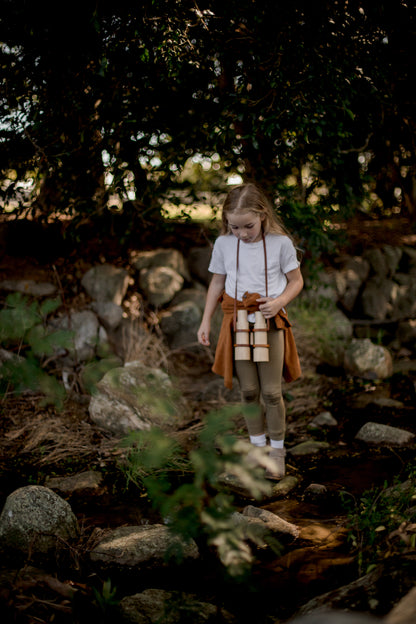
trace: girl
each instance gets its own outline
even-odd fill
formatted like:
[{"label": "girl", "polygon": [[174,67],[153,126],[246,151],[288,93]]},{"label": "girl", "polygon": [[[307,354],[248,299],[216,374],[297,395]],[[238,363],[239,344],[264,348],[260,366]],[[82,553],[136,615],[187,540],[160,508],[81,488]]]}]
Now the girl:
[{"label": "girl", "polygon": [[[302,291],[303,281],[294,245],[290,237],[278,220],[272,207],[258,187],[251,183],[239,185],[230,191],[223,205],[221,234],[215,242],[209,268],[213,276],[208,290],[203,318],[198,333],[198,340],[202,345],[209,346],[209,339],[211,320],[220,299],[224,315],[212,370],[223,376],[225,387],[232,388],[233,371],[239,380],[243,403],[259,405],[257,415],[245,418],[251,443],[257,446],[266,446],[266,424],[271,446],[270,456],[274,461],[275,469],[266,471],[267,478],[280,479],[285,475],[285,409],[282,393],[282,375],[287,382],[296,379],[301,371],[291,328],[284,308]],[[249,360],[233,360],[233,348],[237,310],[247,310],[250,329],[255,318],[254,312],[260,310],[268,323],[269,362],[256,362]],[[260,400],[264,406],[264,412],[260,405]]]}]

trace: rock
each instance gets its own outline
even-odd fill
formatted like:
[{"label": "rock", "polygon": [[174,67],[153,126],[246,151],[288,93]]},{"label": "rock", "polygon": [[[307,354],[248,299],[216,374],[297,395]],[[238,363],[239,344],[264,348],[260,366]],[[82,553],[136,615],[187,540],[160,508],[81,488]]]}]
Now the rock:
[{"label": "rock", "polygon": [[390,279],[383,279],[378,276],[374,276],[367,281],[364,289],[361,295],[361,303],[363,314],[371,319],[382,320],[391,317],[393,309],[393,303],[397,300],[399,292],[399,285]]},{"label": "rock", "polygon": [[184,399],[175,389],[168,375],[159,369],[147,367],[142,361],[134,361],[108,371],[102,379],[96,384],[96,391],[90,400],[89,411],[91,419],[99,426],[117,435],[127,435],[130,431],[148,430],[153,426],[169,431],[176,430],[184,425],[189,415],[188,407]]},{"label": "rock", "polygon": [[346,371],[351,374],[367,379],[383,379],[393,375],[393,363],[391,355],[387,348],[380,345],[374,345],[369,338],[364,339],[354,339],[348,347],[345,353],[344,366]]},{"label": "rock", "polygon": [[67,355],[64,351],[60,360],[65,364],[71,366],[90,360],[97,356],[100,347],[103,343],[107,343],[107,335],[103,327],[101,327],[95,314],[90,310],[73,311],[69,315],[53,318],[48,324],[49,330],[64,330],[73,333],[72,344]]},{"label": "rock", "polygon": [[193,276],[207,287],[209,285],[212,275],[208,270],[213,247],[209,246],[204,247],[192,248],[189,253],[187,260],[191,275]]},{"label": "rock", "polygon": [[322,484],[312,483],[304,490],[304,497],[306,501],[313,502],[319,502],[327,498],[328,490],[326,486]]},{"label": "rock", "polygon": [[47,282],[36,282],[33,280],[4,280],[0,282],[0,290],[8,292],[18,292],[36,297],[50,297],[56,295],[57,289],[55,285]]},{"label": "rock", "polygon": [[318,428],[318,429],[322,428],[331,427],[329,428],[335,427],[339,424],[337,421],[332,415],[329,411],[324,411],[319,414],[313,418],[311,422],[309,423],[308,428]]},{"label": "rock", "polygon": [[53,490],[61,493],[65,495],[69,495],[76,494],[89,496],[100,491],[103,479],[102,475],[99,471],[89,470],[77,474],[65,477],[49,477],[46,479],[45,486]]},{"label": "rock", "polygon": [[113,357],[104,358],[90,362],[83,366],[79,374],[83,391],[88,394],[93,394],[96,390],[96,385],[104,376],[109,371],[123,365],[122,359],[116,356],[111,356]]},{"label": "rock", "polygon": [[347,258],[347,259],[340,270],[336,273],[336,283],[339,300],[342,306],[346,311],[351,313],[354,309],[362,285],[369,275],[370,265],[364,258],[356,257]]},{"label": "rock", "polygon": [[[414,587],[416,571],[414,558],[405,555],[400,557],[391,557],[387,558],[369,573],[345,585],[323,594],[316,596],[302,606],[298,613],[298,617],[293,619],[293,624],[345,624],[361,624],[359,619],[363,617],[362,624],[368,624],[364,618],[369,617],[368,613],[381,612],[388,613],[398,601]],[[350,621],[332,619],[335,612],[339,618],[350,617]],[[370,618],[369,624],[379,621]],[[309,619],[299,617],[308,615]],[[354,611],[346,615],[345,611]]]},{"label": "rock", "polygon": [[184,283],[184,279],[178,272],[171,268],[170,267],[154,267],[141,270],[139,276],[139,285],[143,292],[145,297],[150,304],[157,307],[162,306],[172,301],[173,297],[182,289]]},{"label": "rock", "polygon": [[197,545],[193,540],[186,543],[172,534],[166,526],[159,524],[154,525],[132,526],[122,526],[110,531],[95,547],[90,554],[92,564],[99,564],[99,568],[134,569],[141,571],[170,567],[176,563],[173,558],[167,560],[167,553],[180,553],[180,559],[184,561],[196,560],[199,556]]},{"label": "rock", "polygon": [[243,510],[242,514],[244,518],[250,522],[260,523],[260,524],[265,526],[272,534],[279,536],[290,536],[294,538],[299,537],[300,531],[299,527],[286,521],[270,511],[256,507],[252,505],[248,505]]},{"label": "rock", "polygon": [[179,592],[172,592],[161,589],[147,589],[140,593],[122,598],[120,602],[120,609],[123,620],[126,624],[157,624],[161,623],[170,624],[184,624],[188,622],[194,624],[216,624],[219,620],[225,624],[236,623],[235,618],[225,611],[212,604],[200,601],[195,595]]},{"label": "rock", "polygon": [[102,325],[108,330],[114,330],[118,328],[122,320],[123,316],[123,310],[121,306],[117,304],[112,301],[97,301],[92,303],[92,307],[99,319]]},{"label": "rock", "polygon": [[355,437],[356,439],[370,444],[400,446],[405,446],[412,442],[415,436],[414,434],[402,429],[378,423],[371,422],[367,422],[358,432]]},{"label": "rock", "polygon": [[68,541],[78,537],[79,531],[77,520],[71,509],[70,505],[49,488],[37,485],[20,487],[7,497],[0,519],[0,547],[2,551],[7,553],[16,552],[21,553],[26,557],[32,554],[36,557],[40,555],[47,556],[52,555]]},{"label": "rock", "polygon": [[330,444],[326,442],[314,440],[307,440],[296,445],[288,450],[288,453],[296,457],[299,456],[315,455],[320,453],[321,451],[326,450],[330,448]]},{"label": "rock", "polygon": [[82,278],[81,283],[87,293],[93,300],[103,302],[112,302],[118,305],[121,305],[129,284],[129,276],[126,270],[107,264],[103,264],[92,267]]},{"label": "rock", "polygon": [[326,610],[324,611],[320,611],[316,614],[312,614],[290,620],[290,624],[374,624],[381,623],[380,619],[364,613],[345,613],[344,611],[332,610]]},{"label": "rock", "polygon": [[167,249],[159,248],[154,250],[141,252],[133,252],[132,257],[132,265],[136,271],[140,272],[144,269],[163,268],[168,268],[179,274],[185,281],[190,281],[190,275],[184,257],[180,251],[170,248]]},{"label": "rock", "polygon": [[197,337],[197,333],[202,317],[201,310],[196,304],[191,301],[186,301],[170,308],[161,316],[161,329],[167,339],[170,349],[174,349],[188,347],[198,347]]},{"label": "rock", "polygon": [[413,587],[393,608],[383,620],[384,624],[413,624],[416,620],[416,587]]},{"label": "rock", "polygon": [[277,483],[273,484],[272,489],[271,497],[276,498],[283,498],[287,496],[290,492],[296,488],[299,483],[299,479],[296,477],[291,475],[287,475]]},{"label": "rock", "polygon": [[410,346],[414,348],[416,345],[416,319],[408,319],[408,320],[400,322],[398,326],[397,336],[401,344]]}]

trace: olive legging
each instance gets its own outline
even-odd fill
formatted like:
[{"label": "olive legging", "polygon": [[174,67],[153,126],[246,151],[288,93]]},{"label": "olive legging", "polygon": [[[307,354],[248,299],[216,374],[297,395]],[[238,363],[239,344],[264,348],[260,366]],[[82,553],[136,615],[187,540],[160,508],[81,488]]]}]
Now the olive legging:
[{"label": "olive legging", "polygon": [[265,433],[265,423],[270,438],[274,440],[284,440],[286,424],[284,400],[282,394],[282,379],[284,352],[284,331],[271,328],[268,333],[269,355],[269,362],[235,361],[236,374],[240,384],[243,404],[257,404],[260,408],[255,412],[245,416],[248,431],[250,436],[256,436]]}]

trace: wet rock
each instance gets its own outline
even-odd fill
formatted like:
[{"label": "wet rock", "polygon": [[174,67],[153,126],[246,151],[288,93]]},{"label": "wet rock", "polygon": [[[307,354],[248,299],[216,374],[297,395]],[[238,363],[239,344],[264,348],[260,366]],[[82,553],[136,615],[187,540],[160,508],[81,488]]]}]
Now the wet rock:
[{"label": "wet rock", "polygon": [[193,624],[216,624],[219,620],[225,624],[237,623],[232,615],[212,604],[199,600],[195,595],[179,592],[172,592],[161,589],[147,589],[143,592],[130,596],[124,597],[120,603],[120,609],[123,620],[126,624],[158,624],[162,622],[166,624],[185,624],[189,622]]},{"label": "wet rock", "polygon": [[326,499],[328,495],[328,490],[326,486],[322,484],[312,483],[304,490],[304,499],[309,502],[320,502]]},{"label": "wet rock", "polygon": [[68,541],[77,537],[79,533],[78,524],[69,504],[49,488],[35,485],[20,488],[11,493],[7,498],[0,519],[0,548],[5,553],[17,552],[27,556],[52,555]]},{"label": "wet rock", "polygon": [[184,282],[184,278],[176,271],[169,267],[162,266],[160,267],[154,267],[146,269],[142,269],[139,274],[139,285],[145,297],[150,304],[157,307],[165,305],[172,301],[173,297],[182,289]]},{"label": "wet rock", "polygon": [[283,498],[287,496],[292,490],[296,488],[299,482],[298,478],[291,475],[286,475],[283,479],[276,483],[272,487],[272,491],[271,496],[274,498]]},{"label": "wet rock", "polygon": [[367,422],[358,432],[355,437],[356,439],[369,444],[400,446],[406,446],[414,440],[415,436],[414,434],[399,428],[373,422]]},{"label": "wet rock", "polygon": [[330,610],[321,611],[317,614],[312,614],[290,620],[290,624],[374,624],[381,623],[382,619],[363,613],[345,613],[344,611]]},{"label": "wet rock", "polygon": [[[157,524],[155,525],[131,526],[123,526],[110,531],[97,545],[90,553],[91,562],[102,568],[130,569],[134,568],[141,571],[175,566],[177,562],[172,553],[179,553],[181,561],[196,560],[199,556],[197,545],[193,540],[186,543],[172,534],[166,526]],[[172,556],[169,560],[167,556],[171,552]]]},{"label": "wet rock", "polygon": [[287,450],[289,454],[295,456],[300,456],[315,455],[320,453],[324,450],[330,449],[330,444],[326,442],[322,441],[312,440],[308,440],[301,443]]},{"label": "wet rock", "polygon": [[57,289],[55,285],[47,282],[37,282],[33,280],[4,280],[0,282],[0,290],[8,292],[18,292],[36,297],[50,297],[56,295]]},{"label": "wet rock", "polygon": [[348,373],[367,379],[383,379],[393,375],[393,366],[392,357],[388,349],[380,345],[373,344],[370,339],[354,339],[348,347],[345,353],[344,366]]},{"label": "wet rock", "polygon": [[286,521],[277,515],[267,510],[250,505],[248,505],[243,509],[242,516],[250,523],[256,523],[266,527],[269,531],[277,536],[290,536],[294,538],[298,537],[300,533],[299,527],[292,523]]},{"label": "wet rock", "polygon": [[385,624],[414,624],[416,621],[416,587],[413,587],[394,607],[383,620]]},{"label": "wet rock", "polygon": [[[364,618],[369,616],[362,614],[387,613],[414,587],[416,578],[416,561],[410,556],[390,557],[377,566],[374,570],[350,583],[315,597],[301,607],[298,613],[298,618],[294,618],[293,624],[315,624],[327,621],[332,624],[338,620],[318,619],[328,617],[328,611],[332,616],[333,611],[351,611],[351,617]],[[302,621],[300,617],[307,615],[316,619]],[[364,619],[363,624],[367,624]],[[345,624],[349,624],[348,619]],[[353,619],[351,624],[355,624]]]},{"label": "wet rock", "polygon": [[114,368],[106,373],[96,386],[96,391],[92,397],[89,406],[90,417],[97,425],[118,435],[125,435],[132,431],[143,430],[149,430],[152,426],[159,427],[167,431],[173,431],[183,426],[189,416],[189,411],[185,400],[175,389],[168,375],[159,369],[147,367],[142,361],[127,362],[123,367]]},{"label": "wet rock", "polygon": [[93,266],[81,279],[81,283],[86,292],[93,300],[103,302],[103,301],[112,302],[118,305],[121,305],[129,284],[129,275],[126,270],[107,264]]}]

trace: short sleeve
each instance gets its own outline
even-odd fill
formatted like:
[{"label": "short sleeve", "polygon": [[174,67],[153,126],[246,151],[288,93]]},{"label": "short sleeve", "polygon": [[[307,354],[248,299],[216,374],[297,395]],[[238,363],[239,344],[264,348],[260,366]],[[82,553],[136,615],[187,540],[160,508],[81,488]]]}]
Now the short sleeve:
[{"label": "short sleeve", "polygon": [[289,237],[284,237],[284,242],[282,245],[280,253],[280,263],[282,272],[286,274],[287,273],[298,268],[299,268],[300,264],[297,258],[297,253],[295,248],[292,242]]},{"label": "short sleeve", "polygon": [[225,262],[223,250],[219,239],[217,239],[214,244],[210,262],[208,269],[211,273],[224,275],[228,274],[225,268]]}]

